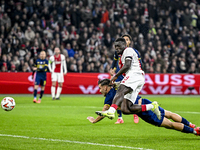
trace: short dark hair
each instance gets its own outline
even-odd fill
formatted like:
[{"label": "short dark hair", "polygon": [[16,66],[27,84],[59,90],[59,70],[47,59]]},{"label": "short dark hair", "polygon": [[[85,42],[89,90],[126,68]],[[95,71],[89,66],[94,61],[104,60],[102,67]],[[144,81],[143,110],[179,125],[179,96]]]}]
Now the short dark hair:
[{"label": "short dark hair", "polygon": [[132,38],[131,35],[127,34],[125,34],[120,37],[124,38],[126,35],[128,37],[131,42],[132,42]]},{"label": "short dark hair", "polygon": [[125,39],[122,37],[120,37],[116,39],[115,42],[122,42],[126,43]]},{"label": "short dark hair", "polygon": [[106,86],[111,86],[110,83],[110,79],[103,79],[98,81],[98,85],[102,84],[101,85],[101,86],[108,85]]}]

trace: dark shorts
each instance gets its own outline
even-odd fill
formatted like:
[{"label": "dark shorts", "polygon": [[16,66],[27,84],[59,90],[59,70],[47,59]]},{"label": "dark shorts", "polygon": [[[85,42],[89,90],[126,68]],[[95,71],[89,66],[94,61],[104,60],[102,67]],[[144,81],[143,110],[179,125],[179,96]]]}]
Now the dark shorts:
[{"label": "dark shorts", "polygon": [[[143,121],[144,119],[144,121],[156,126],[161,126],[162,123],[165,115],[165,112],[163,108],[159,107],[159,109],[161,112],[161,120],[158,119],[156,115],[156,114],[151,111],[142,112],[137,114]],[[148,104],[152,103],[150,100],[146,99],[142,99],[142,104]],[[134,104],[138,104],[138,100],[137,103]]]},{"label": "dark shorts", "polygon": [[46,85],[46,78],[41,76],[36,75],[35,81],[35,85],[39,85],[44,86]]}]

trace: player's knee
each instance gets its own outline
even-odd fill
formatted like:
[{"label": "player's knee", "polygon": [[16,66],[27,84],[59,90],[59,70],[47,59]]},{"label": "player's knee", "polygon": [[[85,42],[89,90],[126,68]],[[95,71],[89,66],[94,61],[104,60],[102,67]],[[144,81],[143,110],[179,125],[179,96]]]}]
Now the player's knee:
[{"label": "player's knee", "polygon": [[61,87],[62,87],[62,83],[59,83],[58,86]]},{"label": "player's knee", "polygon": [[165,116],[166,118],[171,119],[172,119],[172,115],[173,115],[170,111],[166,111]]}]

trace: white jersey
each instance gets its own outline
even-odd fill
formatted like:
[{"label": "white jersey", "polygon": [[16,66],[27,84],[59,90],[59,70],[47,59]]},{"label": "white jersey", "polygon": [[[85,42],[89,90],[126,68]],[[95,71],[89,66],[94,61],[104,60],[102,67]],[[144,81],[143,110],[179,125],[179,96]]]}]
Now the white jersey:
[{"label": "white jersey", "polygon": [[[55,55],[54,55],[50,57],[49,61],[50,61],[48,65],[49,67],[50,72],[53,73],[59,73],[63,74],[63,73],[67,73],[67,71],[65,57],[63,54],[59,54],[57,58]],[[63,71],[64,68],[64,72]]]},{"label": "white jersey", "polygon": [[126,87],[130,87],[132,90],[132,92],[128,93],[124,96],[124,98],[129,100],[134,104],[136,100],[137,96],[142,89],[144,84],[145,84],[145,79],[144,72],[141,67],[141,59],[139,55],[138,51],[130,47],[129,47],[125,49],[122,55],[119,63],[121,63],[121,67],[125,64],[125,60],[128,59],[132,60],[131,65],[131,66],[127,72],[124,74],[126,74],[124,78],[121,82],[121,84],[125,85]]},{"label": "white jersey", "polygon": [[125,60],[130,58],[131,59],[132,59],[131,65],[130,69],[124,74],[130,74],[128,75],[135,73],[140,73],[144,74],[144,72],[141,67],[141,64],[140,59],[141,59],[137,51],[130,47],[127,47],[124,51],[121,57],[121,61],[118,63],[122,63],[118,65],[120,66],[120,70],[125,63]]}]

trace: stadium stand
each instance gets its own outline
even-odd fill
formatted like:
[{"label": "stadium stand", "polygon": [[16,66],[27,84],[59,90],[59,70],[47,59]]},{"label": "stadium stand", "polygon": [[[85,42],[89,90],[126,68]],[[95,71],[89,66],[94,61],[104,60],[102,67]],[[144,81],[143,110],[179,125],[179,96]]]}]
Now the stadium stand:
[{"label": "stadium stand", "polygon": [[112,61],[114,52],[113,43],[116,38],[126,33],[130,34],[133,39],[133,47],[139,50],[142,58],[145,73],[200,73],[200,1],[192,0],[185,0],[181,1],[177,0],[97,0],[13,0],[8,1],[2,0],[0,2],[0,68],[1,72],[28,72],[32,71],[32,66],[40,51],[45,49],[48,59],[53,53],[54,46],[59,46],[62,52],[66,57],[67,64],[69,72],[99,72],[103,73],[109,71]]}]

